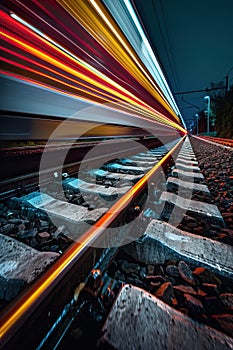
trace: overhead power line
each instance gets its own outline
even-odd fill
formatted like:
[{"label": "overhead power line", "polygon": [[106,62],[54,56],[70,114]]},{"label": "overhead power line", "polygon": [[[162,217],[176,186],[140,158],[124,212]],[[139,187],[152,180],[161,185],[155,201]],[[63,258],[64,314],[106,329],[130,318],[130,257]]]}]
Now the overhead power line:
[{"label": "overhead power line", "polygon": [[[172,56],[171,51],[169,55],[169,51],[166,43],[166,41],[162,28],[161,23],[158,12],[155,5],[154,0],[152,0],[152,4],[153,8],[156,18],[160,33],[161,37],[165,50],[167,56],[168,64],[169,64],[171,73],[173,77],[174,82],[177,88],[178,86],[177,81],[177,77],[175,72],[174,67],[172,63],[172,60],[170,56],[171,54]],[[167,34],[168,36],[168,31]],[[163,12],[163,9],[162,10]]]},{"label": "overhead power line", "polygon": [[200,107],[191,103],[183,98],[183,95],[182,97],[182,101],[188,104],[189,104],[190,107],[193,107],[199,110],[200,108]]},{"label": "overhead power line", "polygon": [[187,91],[181,92],[176,92],[172,94],[174,95],[178,95],[187,94],[201,92],[206,92],[214,90],[223,89],[225,89],[225,86],[221,87],[209,88],[198,90]]},{"label": "overhead power line", "polygon": [[170,64],[171,64],[175,81],[176,86],[178,86],[178,78],[177,76],[174,61],[175,63],[173,52],[173,50],[170,38],[168,27],[166,19],[165,12],[163,4],[164,3],[160,0],[159,1],[162,13],[163,19],[164,24],[167,38],[169,50],[171,58]]},{"label": "overhead power line", "polygon": [[228,72],[225,78],[226,80],[225,86],[219,87],[205,88],[207,89],[196,90],[180,92],[174,92],[173,95],[180,95],[193,93],[202,92],[206,92],[214,90],[223,89],[225,89],[225,93],[227,93],[228,90],[229,78],[228,74],[233,70],[233,65],[230,70]]}]

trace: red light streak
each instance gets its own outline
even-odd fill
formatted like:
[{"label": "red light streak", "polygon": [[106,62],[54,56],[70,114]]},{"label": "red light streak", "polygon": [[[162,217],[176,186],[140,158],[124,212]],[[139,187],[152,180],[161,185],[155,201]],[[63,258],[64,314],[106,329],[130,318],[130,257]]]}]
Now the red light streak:
[{"label": "red light streak", "polygon": [[[122,88],[115,82],[99,73],[95,70],[91,69],[80,61],[74,58],[29,29],[1,11],[4,25],[8,30],[4,29],[1,32],[2,37],[11,45],[34,57],[34,59],[18,54],[14,55],[28,62],[33,63],[34,65],[55,75],[56,78],[44,72],[30,68],[25,65],[21,65],[12,59],[7,61],[10,65],[23,69],[26,75],[30,72],[47,79],[47,83],[53,85],[52,81],[57,83],[62,84],[64,91],[73,89],[80,93],[88,94],[95,101],[101,99],[103,103],[113,102],[119,105],[123,108],[129,109],[151,119],[184,131],[182,127],[146,103],[136,97],[136,96]],[[13,50],[8,50],[8,53],[13,53]],[[8,31],[13,30],[13,34]],[[24,75],[23,70],[20,75]],[[38,62],[38,59],[44,63]],[[23,38],[27,37],[27,41]]]}]

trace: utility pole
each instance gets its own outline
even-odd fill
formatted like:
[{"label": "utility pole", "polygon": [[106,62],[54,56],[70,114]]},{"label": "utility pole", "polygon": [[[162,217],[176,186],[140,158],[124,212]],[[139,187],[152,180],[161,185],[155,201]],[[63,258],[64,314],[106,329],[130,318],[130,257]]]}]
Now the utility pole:
[{"label": "utility pole", "polygon": [[229,78],[227,74],[226,78],[226,82],[225,91],[225,96],[227,94],[228,90],[228,78]]},{"label": "utility pole", "polygon": [[196,114],[195,115],[197,119],[197,122],[196,135],[198,135],[198,122],[199,116],[200,115]]},{"label": "utility pole", "polygon": [[210,96],[206,96],[203,98],[208,100],[207,111],[207,134],[209,134],[209,124],[210,110]]}]

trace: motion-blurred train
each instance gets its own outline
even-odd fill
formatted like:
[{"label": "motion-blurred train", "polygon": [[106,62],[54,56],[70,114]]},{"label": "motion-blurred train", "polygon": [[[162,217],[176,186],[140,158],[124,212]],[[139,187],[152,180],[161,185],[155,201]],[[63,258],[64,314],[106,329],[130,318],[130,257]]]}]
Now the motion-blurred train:
[{"label": "motion-blurred train", "polygon": [[[25,140],[48,140],[53,133],[53,139],[57,140],[82,139],[82,140],[94,138],[99,138],[104,139],[116,137],[138,137],[140,138],[151,137],[149,132],[140,128],[121,125],[90,122],[81,120],[67,119],[55,116],[51,116],[35,115],[27,113],[7,112],[0,112],[0,140],[18,140],[16,141]],[[58,127],[62,124],[61,128]]]}]

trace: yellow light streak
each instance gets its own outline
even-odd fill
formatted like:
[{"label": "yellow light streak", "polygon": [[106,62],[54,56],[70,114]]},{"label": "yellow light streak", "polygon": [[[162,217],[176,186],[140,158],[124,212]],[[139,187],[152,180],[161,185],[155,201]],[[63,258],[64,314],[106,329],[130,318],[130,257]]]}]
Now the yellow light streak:
[{"label": "yellow light streak", "polygon": [[[26,76],[20,75],[16,72],[15,74],[1,70],[0,69],[0,74],[5,74],[30,83],[48,89],[68,96],[77,99],[93,104],[97,104],[98,105],[103,106],[103,104],[108,103],[107,109],[108,107],[112,110],[119,111],[128,115],[148,121],[148,117],[153,122],[170,127],[175,127],[168,123],[164,123],[164,121],[161,117],[161,120],[154,118],[152,119],[150,115],[136,107],[128,104],[126,102],[115,99],[115,102],[107,99],[106,98],[102,100],[102,103],[92,99],[91,100],[91,96],[95,97],[101,100],[101,96],[96,96],[93,94],[89,94],[90,98],[87,98],[82,95],[78,94],[72,93],[68,90],[63,90],[56,87],[52,85],[46,84],[42,81],[36,81],[31,78]],[[184,132],[184,130],[180,127],[175,124],[176,128]],[[62,81],[57,81],[62,84]],[[87,94],[89,92],[83,91]]]},{"label": "yellow light streak", "polygon": [[[16,62],[8,60],[2,57],[2,61],[7,61],[12,64],[12,65],[14,69],[14,65],[23,68],[28,71],[30,71],[39,75],[45,77],[50,80],[61,83],[62,84],[78,91],[84,92],[87,94],[89,94],[98,98],[102,97],[98,95],[102,95],[105,97],[102,101],[113,102],[109,99],[106,98],[110,96],[108,95],[104,92],[96,89],[91,86],[87,85],[80,81],[78,83],[79,85],[84,87],[88,89],[89,90],[96,92],[96,95],[94,94],[89,93],[89,91],[83,90],[78,87],[74,85],[69,84],[61,80],[54,78],[54,77],[37,70],[24,66],[24,67],[16,61]],[[77,80],[73,79],[72,78],[57,71],[51,68],[34,61],[33,64],[53,73],[61,77],[77,84]],[[25,56],[24,60],[29,62],[32,63],[29,58]],[[113,96],[111,96],[113,100],[115,100],[120,101],[117,99]],[[6,48],[1,49],[7,52]]]},{"label": "yellow light streak", "polygon": [[[4,32],[0,32],[0,33],[4,37],[12,42],[17,46],[37,57],[59,68],[68,73],[78,77],[80,79],[86,80],[89,83],[100,88],[100,89],[108,91],[110,94],[118,96],[119,98],[128,103],[135,106],[137,110],[146,112],[146,114],[148,117],[158,121],[167,125],[170,125],[181,130],[184,130],[181,126],[173,122],[166,117],[161,114],[157,111],[154,111],[151,107],[147,109],[147,108],[141,105],[141,103],[137,103],[124,95],[117,92],[113,89],[107,87],[99,83],[92,79],[87,77],[83,74],[57,60],[52,57],[33,47]],[[70,85],[66,83],[67,86]],[[151,112],[152,109],[153,115]],[[78,90],[82,91],[81,89]],[[69,79],[69,77],[66,78]]]},{"label": "yellow light streak", "polygon": [[116,23],[112,18],[103,4],[97,0],[58,0],[58,3],[70,13],[76,21],[80,23],[118,62],[122,64],[127,70],[162,106],[179,122],[179,119],[170,106],[166,98],[150,75],[141,63],[141,61],[136,54]]},{"label": "yellow light streak", "polygon": [[[124,101],[125,101],[136,106],[143,110],[148,112],[148,109],[154,113],[150,114],[150,118],[152,118],[166,124],[167,125],[171,125],[176,127],[174,128],[180,128],[180,125],[173,122],[169,119],[153,109],[152,107],[148,106],[143,102],[138,99],[133,95],[127,91],[127,94],[132,96],[132,98],[138,100],[138,103],[132,100],[123,94],[119,93],[114,89],[109,88],[101,84],[95,80],[88,77],[76,70],[66,65],[58,60],[22,41],[16,38],[11,35],[1,31],[0,34],[4,37],[9,40],[15,45],[37,57],[51,64],[60,69],[81,79],[86,81],[91,84],[100,88],[100,89],[108,91],[109,93],[115,95]],[[83,67],[81,63],[76,61],[71,57],[55,46],[49,43],[47,43],[51,46],[56,50],[62,55],[67,55],[71,59],[75,61],[75,63]],[[114,85],[118,85],[114,81]],[[142,105],[146,105],[145,107]]]},{"label": "yellow light streak", "polygon": [[42,42],[46,45],[57,51],[60,54],[68,59],[72,61],[77,65],[83,68],[84,68],[90,72],[98,78],[100,78],[111,85],[115,87],[116,89],[121,91],[128,95],[132,98],[138,101],[139,104],[144,104],[146,108],[152,109],[151,107],[131,93],[126,89],[107,76],[100,72],[96,69],[68,51],[63,47],[55,41],[43,33],[39,31],[35,28],[31,26],[26,22],[16,15],[11,15],[11,17],[18,21],[22,24],[27,27],[32,31],[31,34],[38,40]]},{"label": "yellow light streak", "polygon": [[[13,42],[15,45],[21,48],[35,56],[47,62],[60,69],[69,73],[78,78],[88,82],[89,83],[100,88],[100,89],[105,90],[111,93],[112,94],[117,96],[124,100],[125,99],[128,103],[133,103],[133,101],[124,95],[119,93],[115,90],[108,87],[102,84],[101,84],[95,80],[88,77],[77,70],[74,69],[65,64],[58,60],[39,50],[25,43],[10,35],[0,31],[0,34],[5,37],[9,40]],[[78,62],[75,63],[79,64]],[[131,93],[126,92],[129,94]]]}]

